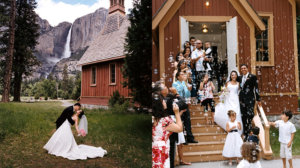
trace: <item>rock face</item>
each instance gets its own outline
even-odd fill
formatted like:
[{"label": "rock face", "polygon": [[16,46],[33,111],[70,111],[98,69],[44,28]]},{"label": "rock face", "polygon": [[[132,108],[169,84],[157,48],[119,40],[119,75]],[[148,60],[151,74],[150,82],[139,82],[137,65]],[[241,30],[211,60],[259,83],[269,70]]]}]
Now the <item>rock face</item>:
[{"label": "rock face", "polygon": [[[57,26],[56,27],[52,27],[47,25],[48,22],[44,20],[42,23],[40,33],[41,31],[41,33],[38,39],[38,44],[36,47],[36,54],[37,58],[41,61],[42,65],[42,66],[37,69],[37,75],[39,74],[43,76],[49,74],[52,69],[52,68],[60,59],[64,51],[64,44],[66,43],[66,39],[68,34],[68,32],[71,26],[71,23],[65,22],[61,23]],[[38,77],[40,76],[35,76]]]},{"label": "rock face", "polygon": [[104,8],[100,8],[93,13],[83,16],[75,20],[72,27],[72,33],[70,46],[71,50],[72,53],[76,53],[80,50],[82,50],[89,45],[89,44],[94,38],[102,29],[105,24],[106,18],[108,14],[108,10]]},{"label": "rock face", "polygon": [[[105,24],[106,18],[108,14],[108,10],[104,8],[100,8],[93,13],[83,16],[75,20],[73,24],[66,22],[61,23],[57,26],[53,27],[49,24],[47,20],[42,19],[38,17],[37,21],[40,26],[40,36],[38,39],[38,43],[39,43],[36,47],[36,53],[37,58],[42,62],[42,66],[37,69],[36,73],[33,74],[32,78],[38,78],[42,76],[46,76],[52,72],[54,76],[61,77],[60,73],[61,73],[65,64],[69,66],[68,70],[70,74],[75,74],[77,70],[81,70],[77,66],[77,62],[85,52],[90,43],[97,35],[102,29]],[[72,24],[70,45],[71,51],[71,57],[62,59],[67,38],[69,30],[71,27]]]}]

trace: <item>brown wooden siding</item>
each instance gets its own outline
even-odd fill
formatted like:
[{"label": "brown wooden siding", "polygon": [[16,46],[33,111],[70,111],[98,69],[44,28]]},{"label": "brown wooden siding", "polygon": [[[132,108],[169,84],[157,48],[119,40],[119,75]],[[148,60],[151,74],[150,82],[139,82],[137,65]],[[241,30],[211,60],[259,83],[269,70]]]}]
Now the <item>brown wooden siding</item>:
[{"label": "brown wooden siding", "polygon": [[[129,97],[129,89],[122,86],[121,82],[124,82],[123,76],[121,70],[122,67],[124,62],[123,60],[115,60],[113,61],[88,65],[82,67],[82,93],[81,91],[82,102],[88,102],[85,104],[93,104],[98,103],[96,104],[106,105],[107,101],[113,93],[114,91],[118,90],[120,94],[124,96],[125,97]],[[110,75],[109,70],[109,64],[111,63],[115,63],[116,65],[116,84],[114,85],[110,85],[109,76]],[[96,86],[91,86],[91,69],[92,65],[97,67],[96,74]]]}]

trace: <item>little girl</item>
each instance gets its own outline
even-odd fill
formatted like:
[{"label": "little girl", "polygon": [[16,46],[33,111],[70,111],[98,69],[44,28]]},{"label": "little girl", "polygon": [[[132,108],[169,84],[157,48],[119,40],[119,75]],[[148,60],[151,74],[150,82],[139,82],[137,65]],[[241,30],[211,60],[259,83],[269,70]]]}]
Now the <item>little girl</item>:
[{"label": "little girl", "polygon": [[257,143],[249,142],[245,142],[242,146],[242,152],[243,160],[238,164],[237,168],[261,168],[260,160],[259,149],[258,145],[255,144]]},{"label": "little girl", "polygon": [[[214,114],[215,110],[213,96],[213,90],[215,89],[214,84],[210,81],[209,80],[209,75],[207,74],[205,74],[203,81],[203,83],[202,81],[199,88],[200,92],[200,96],[199,96],[201,101],[201,105],[205,107],[204,110],[205,114],[204,115],[206,119],[206,123],[209,124],[208,121],[208,113],[207,115],[208,109],[208,105],[209,105],[211,110],[212,116],[212,124],[214,124]],[[202,94],[204,95],[201,95]]]},{"label": "little girl", "polygon": [[234,110],[229,110],[228,113],[228,115],[230,119],[231,120],[226,123],[226,130],[228,133],[227,138],[226,136],[225,144],[224,146],[222,155],[227,158],[229,159],[229,164],[231,167],[232,163],[232,158],[236,158],[237,162],[238,164],[239,162],[238,158],[242,157],[241,156],[241,152],[240,150],[243,143],[243,141],[239,133],[238,134],[238,130],[241,130],[241,123],[237,121],[236,120],[236,112],[232,111]]}]

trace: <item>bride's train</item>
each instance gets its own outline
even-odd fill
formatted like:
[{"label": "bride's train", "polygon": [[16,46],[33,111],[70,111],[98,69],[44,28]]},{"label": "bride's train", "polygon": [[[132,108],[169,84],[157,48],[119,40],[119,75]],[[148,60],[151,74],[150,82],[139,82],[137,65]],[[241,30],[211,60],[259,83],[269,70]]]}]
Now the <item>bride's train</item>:
[{"label": "bride's train", "polygon": [[43,148],[47,150],[49,154],[55,155],[56,156],[60,156],[66,158],[70,160],[75,160],[79,159],[84,160],[88,158],[90,158],[103,157],[108,152],[100,147],[96,147],[80,144],[82,145],[77,145],[77,144],[74,137],[72,132],[70,123],[69,123],[67,119],[56,131],[52,136],[45,146]]}]

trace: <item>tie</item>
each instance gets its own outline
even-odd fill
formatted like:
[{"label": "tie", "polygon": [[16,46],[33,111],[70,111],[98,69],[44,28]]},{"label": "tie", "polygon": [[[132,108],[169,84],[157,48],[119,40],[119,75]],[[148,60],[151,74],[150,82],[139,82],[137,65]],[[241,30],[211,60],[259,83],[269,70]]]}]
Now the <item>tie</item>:
[{"label": "tie", "polygon": [[244,86],[246,79],[246,75],[244,75],[242,81],[242,88]]}]

